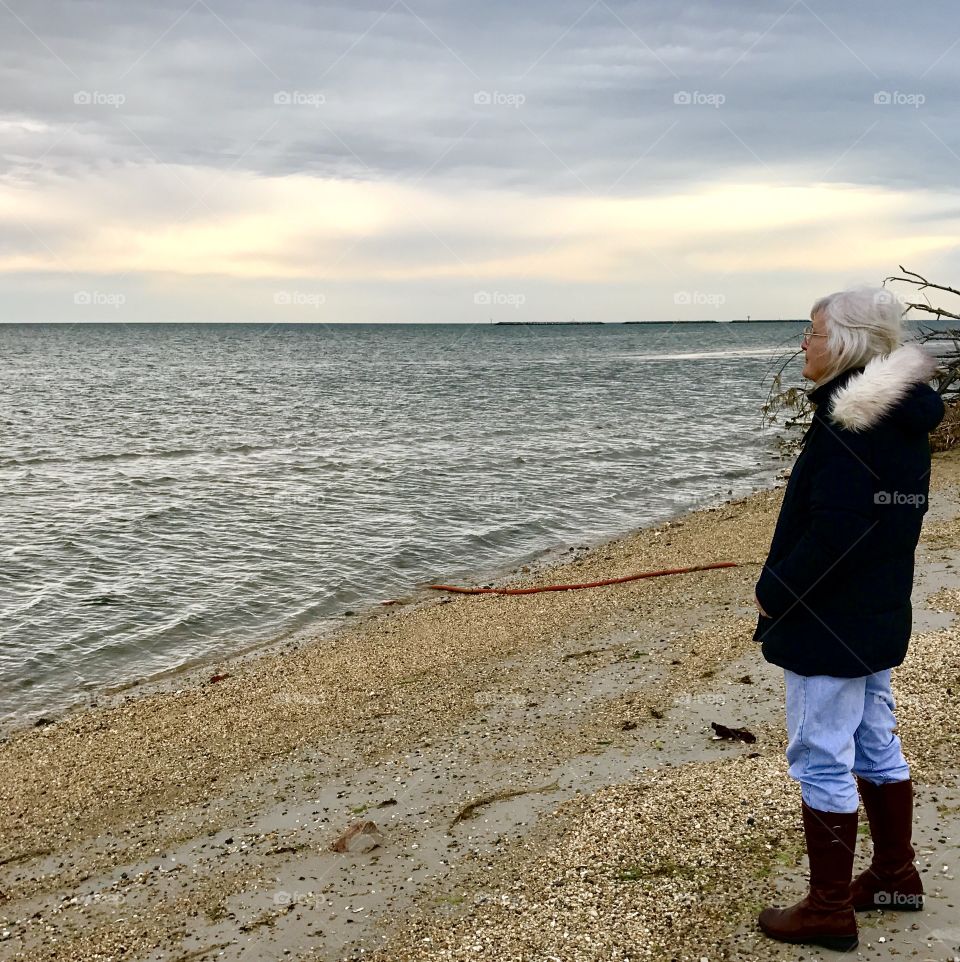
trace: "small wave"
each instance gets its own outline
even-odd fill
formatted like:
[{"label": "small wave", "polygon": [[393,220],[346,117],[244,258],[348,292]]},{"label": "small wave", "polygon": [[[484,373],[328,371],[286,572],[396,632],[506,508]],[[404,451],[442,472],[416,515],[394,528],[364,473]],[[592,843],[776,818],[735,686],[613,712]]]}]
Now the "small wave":
[{"label": "small wave", "polygon": [[767,348],[745,349],[741,348],[707,351],[629,355],[621,355],[622,360],[652,361],[687,360],[718,359],[756,357],[774,357],[785,353],[783,348],[777,347],[773,348]]},{"label": "small wave", "polygon": [[71,464],[131,461],[145,459],[171,459],[202,455],[246,454],[264,451],[278,450],[276,445],[254,445],[246,443],[205,448],[176,448],[163,450],[139,451],[104,452],[71,458],[38,456],[0,461],[0,467],[22,466],[38,464],[63,463]]},{"label": "small wave", "polygon": [[118,606],[124,604],[126,600],[123,596],[107,594],[103,594],[84,599],[79,602],[82,606],[90,607],[111,606]]},{"label": "small wave", "polygon": [[[149,343],[154,373],[121,352],[116,391],[98,391],[96,373],[111,368],[98,334],[88,345],[89,329],[70,331],[68,352],[30,351],[23,389],[31,401],[16,414],[17,396],[5,407],[13,436],[0,461],[12,523],[2,555],[0,629],[10,640],[0,654],[0,668],[30,688],[10,699],[15,710],[46,709],[76,688],[81,671],[91,684],[136,678],[210,652],[225,652],[374,599],[400,594],[423,581],[480,580],[552,545],[580,543],[700,504],[702,499],[744,486],[768,458],[764,435],[753,426],[764,394],[758,373],[780,354],[780,329],[733,329],[719,325],[675,332],[661,327],[650,340],[631,340],[598,330],[495,332],[511,350],[491,352],[485,339],[467,343],[461,328],[367,328],[369,343],[344,327],[342,360],[328,363],[328,346],[291,329],[281,335],[304,354],[293,365],[286,353],[247,351],[249,327],[221,342],[221,328],[138,328],[137,343]],[[704,380],[717,383],[717,404],[704,406]],[[709,377],[677,377],[697,363],[706,363]]]}]

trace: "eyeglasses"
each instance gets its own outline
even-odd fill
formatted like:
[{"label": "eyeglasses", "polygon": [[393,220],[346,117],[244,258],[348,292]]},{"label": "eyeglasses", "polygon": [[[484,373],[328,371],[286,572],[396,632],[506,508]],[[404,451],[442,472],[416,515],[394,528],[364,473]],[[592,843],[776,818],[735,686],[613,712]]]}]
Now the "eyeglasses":
[{"label": "eyeglasses", "polygon": [[807,328],[799,334],[802,344],[806,344],[811,337],[826,337],[829,335],[815,332],[812,328]]}]

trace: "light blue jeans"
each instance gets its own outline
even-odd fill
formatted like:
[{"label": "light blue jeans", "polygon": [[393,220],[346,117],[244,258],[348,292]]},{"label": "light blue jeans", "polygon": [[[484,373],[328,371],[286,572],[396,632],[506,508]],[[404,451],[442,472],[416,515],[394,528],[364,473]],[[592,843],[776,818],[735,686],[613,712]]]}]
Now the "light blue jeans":
[{"label": "light blue jeans", "polygon": [[900,740],[896,734],[890,670],[855,678],[840,678],[824,675],[804,676],[785,670],[788,745],[786,754],[790,776],[800,782],[802,798],[809,807],[822,811],[851,813],[857,810],[859,801],[854,774],[876,785],[900,781],[910,778],[910,771],[902,752]]}]

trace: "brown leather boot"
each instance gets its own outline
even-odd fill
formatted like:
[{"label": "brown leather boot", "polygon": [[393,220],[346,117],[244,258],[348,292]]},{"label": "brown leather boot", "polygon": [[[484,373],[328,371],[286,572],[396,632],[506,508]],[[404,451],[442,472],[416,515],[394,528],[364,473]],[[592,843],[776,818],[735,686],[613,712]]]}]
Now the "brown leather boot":
[{"label": "brown leather boot", "polygon": [[784,942],[815,945],[839,951],[850,951],[858,946],[857,922],[850,899],[850,886],[857,835],[858,813],[834,813],[812,809],[803,802],[802,806],[803,824],[810,867],[809,892],[803,900],[785,909],[767,908],[760,913],[758,921],[763,932],[774,939]]},{"label": "brown leather boot", "polygon": [[857,782],[868,818],[874,849],[870,866],[855,879],[851,886],[851,898],[855,911],[879,909],[906,911],[918,911],[923,909],[923,887],[920,875],[913,862],[915,852],[911,843],[913,798],[912,780],[908,779],[900,782],[876,785],[858,777]]}]

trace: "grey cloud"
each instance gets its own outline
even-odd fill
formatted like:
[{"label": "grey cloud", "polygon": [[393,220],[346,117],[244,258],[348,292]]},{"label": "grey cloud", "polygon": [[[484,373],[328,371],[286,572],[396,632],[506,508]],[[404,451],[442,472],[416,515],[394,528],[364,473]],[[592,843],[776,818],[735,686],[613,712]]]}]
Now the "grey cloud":
[{"label": "grey cloud", "polygon": [[[376,4],[274,2],[94,3],[9,0],[35,36],[2,7],[0,115],[47,124],[40,132],[0,130],[0,172],[23,174],[39,167],[60,172],[130,162],[200,164],[278,174],[304,171],[326,176],[417,180],[576,193],[645,192],[746,172],[897,186],[953,187],[960,144],[956,92],[960,87],[960,45],[934,63],[960,34],[960,18],[947,0],[917,5],[903,30],[903,5],[887,0],[864,7],[740,0],[724,4],[647,2],[443,4],[401,0]],[[873,103],[876,93],[924,96],[923,106]],[[323,103],[275,104],[276,94],[323,95]],[[123,96],[124,103],[74,103],[78,93]],[[695,100],[720,95],[723,104]],[[674,103],[679,94],[695,102]]]}]

